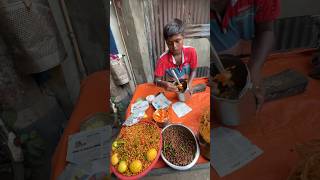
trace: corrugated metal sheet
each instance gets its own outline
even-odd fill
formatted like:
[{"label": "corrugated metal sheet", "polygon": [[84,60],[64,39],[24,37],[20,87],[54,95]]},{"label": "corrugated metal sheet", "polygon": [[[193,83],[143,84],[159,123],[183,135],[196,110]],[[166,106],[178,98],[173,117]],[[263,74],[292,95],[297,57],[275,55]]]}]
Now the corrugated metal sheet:
[{"label": "corrugated metal sheet", "polygon": [[319,17],[305,16],[300,16],[302,17],[297,17],[285,18],[277,20],[274,25],[275,37],[275,41],[274,50],[281,50],[279,51],[300,48],[312,48],[317,47],[317,46],[319,42],[319,33],[320,35],[319,25],[317,28],[316,22],[319,21]]},{"label": "corrugated metal sheet", "polygon": [[[286,51],[299,48],[315,48],[320,47],[320,15],[315,15],[313,16],[301,16],[297,17],[283,18],[279,19],[274,22],[274,33],[275,37],[274,41],[273,51]],[[241,47],[243,52],[245,53],[240,56],[244,57],[251,56],[247,53],[251,52],[251,46],[246,43]]]},{"label": "corrugated metal sheet", "polygon": [[198,67],[196,73],[196,78],[207,77],[208,78],[209,77],[210,69],[209,67],[201,66],[203,67]]},{"label": "corrugated metal sheet", "polygon": [[[165,49],[165,42],[163,36],[163,26],[173,19],[178,18],[182,20],[186,24],[209,24],[210,4],[209,0],[196,0],[198,1],[192,0],[153,0],[154,6],[158,8],[155,12],[154,17],[159,19],[158,23],[160,28],[158,31],[155,31],[155,36],[157,36],[158,42],[156,42],[156,46],[158,46],[161,48],[157,52],[157,56],[160,56]],[[157,23],[157,19],[155,22]]]},{"label": "corrugated metal sheet", "polygon": [[165,50],[165,41],[163,35],[163,29],[165,25],[170,21],[175,18],[179,18],[187,25],[186,30],[186,37],[208,37],[210,29],[209,25],[210,19],[210,0],[146,0],[142,0],[142,5],[145,12],[145,21],[146,31],[148,38],[150,42],[149,47],[150,59],[152,59],[151,67],[154,67],[157,59]]},{"label": "corrugated metal sheet", "polygon": [[188,38],[207,37],[208,39],[210,36],[210,24],[200,24],[192,25],[194,24],[190,24],[186,26],[185,33],[185,37]]}]

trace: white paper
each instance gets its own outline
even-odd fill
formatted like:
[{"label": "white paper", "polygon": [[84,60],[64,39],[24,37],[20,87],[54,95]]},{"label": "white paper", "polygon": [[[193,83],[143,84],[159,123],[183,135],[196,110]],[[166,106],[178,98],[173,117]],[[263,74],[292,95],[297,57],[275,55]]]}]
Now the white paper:
[{"label": "white paper", "polygon": [[137,102],[133,104],[132,103],[131,110],[131,114],[138,114],[142,112],[144,112],[149,108],[149,104],[148,101],[139,101]]},{"label": "white paper", "polygon": [[216,170],[219,176],[222,177],[227,175],[239,169],[247,164],[256,158],[264,152],[261,149],[254,145],[238,131],[227,128],[220,127],[220,128],[213,129],[211,133],[211,137],[213,140],[211,144],[211,163],[212,167]]},{"label": "white paper", "polygon": [[111,130],[112,132],[111,126],[105,126],[105,127],[94,129],[96,130],[92,130],[76,133],[78,134],[71,135],[69,136],[68,141],[67,161],[76,164],[81,164],[95,160],[104,158],[108,155],[105,151],[106,142],[107,142],[111,135]]},{"label": "white paper", "polygon": [[123,124],[123,125],[130,126],[131,126],[139,122],[143,117],[145,113],[144,110],[143,112],[139,112],[136,114],[131,114],[128,118]]},{"label": "white paper", "polygon": [[153,104],[154,108],[158,110],[159,109],[163,109],[169,107],[172,102],[167,99],[164,95],[165,94],[161,93],[159,95],[155,97],[155,98],[152,102],[152,106]]},{"label": "white paper", "polygon": [[177,102],[173,104],[172,107],[177,116],[178,117],[180,118],[184,116],[193,110],[186,104],[182,102]]}]

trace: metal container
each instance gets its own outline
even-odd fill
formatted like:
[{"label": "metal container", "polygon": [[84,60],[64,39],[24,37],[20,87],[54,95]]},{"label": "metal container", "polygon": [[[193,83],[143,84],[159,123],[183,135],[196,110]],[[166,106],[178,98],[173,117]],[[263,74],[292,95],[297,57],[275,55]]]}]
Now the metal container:
[{"label": "metal container", "polygon": [[[191,94],[188,84],[186,80],[180,80],[184,90],[183,92],[177,92],[178,100],[182,102],[186,102],[187,101],[191,98]],[[177,85],[177,82],[173,83],[176,85]]]},{"label": "metal container", "polygon": [[[250,78],[250,74],[247,66],[243,63],[241,59],[231,55],[224,55],[220,57],[225,68],[231,67],[235,65],[236,69],[232,76],[232,80],[236,83],[235,84],[241,88],[240,92],[238,97],[234,99],[229,99],[223,98],[216,96],[212,93],[211,94],[213,97],[213,114],[214,120],[216,120],[227,126],[235,126],[243,124],[247,122],[254,116],[256,109],[256,100],[255,96],[252,91],[252,84]],[[211,73],[212,78],[219,72],[212,64],[211,69],[212,69]]]},{"label": "metal container", "polygon": [[161,150],[161,156],[164,162],[169,166],[174,169],[179,170],[187,170],[193,167],[196,163],[200,155],[200,150],[197,139],[195,135],[191,129],[186,126],[182,124],[171,124],[167,126],[162,130],[162,133],[168,128],[175,126],[182,128],[189,133],[191,133],[194,139],[194,140],[196,147],[196,151],[193,158],[192,162],[185,166],[179,166],[172,163],[168,160],[166,158],[163,152],[163,150]]},{"label": "metal container", "polygon": [[178,97],[179,101],[185,102],[189,100],[191,96],[191,92],[190,92],[189,88],[187,89],[183,92],[178,92],[177,95],[178,93]]},{"label": "metal container", "polygon": [[205,141],[199,133],[198,137],[198,141],[200,150],[200,154],[207,159],[210,160],[210,144]]}]

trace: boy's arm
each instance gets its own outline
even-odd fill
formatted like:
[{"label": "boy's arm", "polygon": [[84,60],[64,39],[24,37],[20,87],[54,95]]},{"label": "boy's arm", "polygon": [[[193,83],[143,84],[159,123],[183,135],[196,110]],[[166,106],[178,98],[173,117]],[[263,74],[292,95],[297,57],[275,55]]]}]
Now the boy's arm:
[{"label": "boy's arm", "polygon": [[165,81],[162,80],[162,78],[165,74],[165,70],[166,68],[164,64],[163,64],[161,60],[158,60],[157,63],[155,70],[154,81],[154,83],[158,86],[162,87],[167,90],[170,91],[178,91],[178,88],[173,85],[172,83]]},{"label": "boy's arm", "polygon": [[252,55],[251,60],[249,63],[249,67],[251,75],[254,91],[256,91],[256,95],[258,100],[258,104],[260,105],[262,104],[264,100],[263,96],[264,94],[263,89],[261,83],[261,73],[262,67],[268,55],[268,54],[272,48],[274,35],[273,32],[273,21],[268,21],[270,22],[257,23],[256,26],[256,35],[254,39],[253,38],[252,51]]},{"label": "boy's arm", "polygon": [[259,22],[256,26],[256,35],[254,39],[253,38],[252,51],[252,55],[251,60],[249,63],[249,67],[253,76],[253,81],[255,81],[255,77],[259,77],[260,72],[264,63],[266,58],[267,58],[268,54],[272,48],[274,35],[273,30],[273,20],[272,22],[260,23]]},{"label": "boy's arm", "polygon": [[192,54],[191,69],[191,70],[189,78],[188,86],[191,90],[192,88],[192,82],[196,75],[196,72],[198,64],[198,59],[196,50],[194,49],[193,53]]},{"label": "boy's arm", "polygon": [[189,77],[188,87],[191,88],[192,88],[192,82],[196,75],[196,67],[195,69],[191,69],[190,78]]},{"label": "boy's arm", "polygon": [[166,88],[167,84],[167,82],[162,80],[162,78],[160,77],[155,76],[154,81],[154,82],[156,85],[161,87]]},{"label": "boy's arm", "polygon": [[255,93],[258,101],[258,108],[259,110],[264,100],[264,89],[261,85],[261,70],[264,62],[268,54],[272,48],[274,35],[273,32],[273,23],[280,14],[280,0],[255,0],[257,5],[257,10],[255,20],[256,24],[255,27],[256,31],[252,46],[252,55],[250,63],[249,61],[249,66]]}]

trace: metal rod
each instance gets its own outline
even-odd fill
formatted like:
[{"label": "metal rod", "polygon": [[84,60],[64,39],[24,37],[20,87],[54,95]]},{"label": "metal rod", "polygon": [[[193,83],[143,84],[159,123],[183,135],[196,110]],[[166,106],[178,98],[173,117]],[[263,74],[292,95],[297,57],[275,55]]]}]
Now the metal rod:
[{"label": "metal rod", "polygon": [[210,43],[210,47],[213,55],[213,62],[214,64],[217,68],[220,73],[224,72],[225,70],[225,69],[215,49],[213,45]]},{"label": "metal rod", "polygon": [[87,76],[87,72],[81,56],[80,51],[78,44],[78,42],[75,36],[75,34],[71,23],[71,19],[70,19],[69,15],[65,2],[65,0],[60,0],[60,4],[63,12],[64,17],[67,27],[69,36],[71,39],[71,40],[73,47],[76,58],[76,62],[79,68],[81,76],[81,79],[85,78]]},{"label": "metal rod", "polygon": [[177,76],[173,69],[171,69],[171,73],[172,72],[174,76],[177,81],[178,84],[181,84],[178,77]]}]

